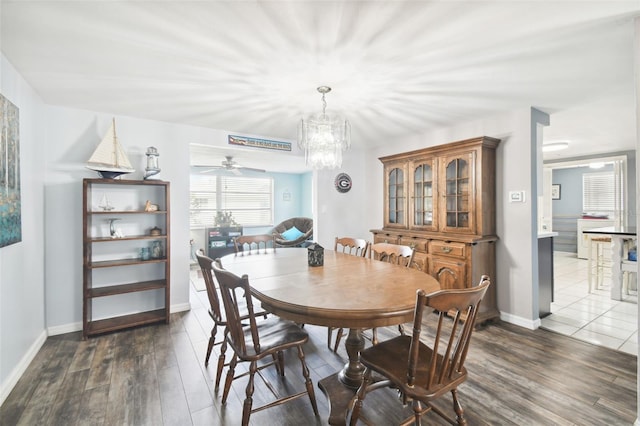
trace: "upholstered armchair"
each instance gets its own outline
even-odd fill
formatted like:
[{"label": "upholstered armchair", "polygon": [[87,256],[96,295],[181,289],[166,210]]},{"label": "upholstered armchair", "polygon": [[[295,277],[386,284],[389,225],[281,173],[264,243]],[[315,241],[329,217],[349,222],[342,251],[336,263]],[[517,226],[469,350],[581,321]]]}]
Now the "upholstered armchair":
[{"label": "upholstered armchair", "polygon": [[275,241],[278,246],[287,247],[296,247],[313,237],[313,219],[302,217],[294,217],[286,220],[274,227],[272,232],[275,237]]}]

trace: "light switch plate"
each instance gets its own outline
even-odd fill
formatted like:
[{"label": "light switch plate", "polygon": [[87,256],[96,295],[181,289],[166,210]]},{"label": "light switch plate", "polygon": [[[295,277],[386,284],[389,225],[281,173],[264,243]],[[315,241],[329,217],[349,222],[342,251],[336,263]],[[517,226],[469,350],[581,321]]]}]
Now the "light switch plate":
[{"label": "light switch plate", "polygon": [[525,202],[525,192],[523,191],[509,191],[509,202]]}]

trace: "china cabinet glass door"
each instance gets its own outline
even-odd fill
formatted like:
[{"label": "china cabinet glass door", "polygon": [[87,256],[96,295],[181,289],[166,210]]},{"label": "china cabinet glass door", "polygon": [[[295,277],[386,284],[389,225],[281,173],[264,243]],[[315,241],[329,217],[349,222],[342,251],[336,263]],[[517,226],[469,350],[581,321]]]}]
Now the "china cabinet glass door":
[{"label": "china cabinet glass door", "polygon": [[473,218],[473,194],[471,170],[472,164],[472,154],[453,157],[448,157],[444,159],[445,172],[444,176],[445,180],[444,187],[445,192],[444,197],[445,201],[444,206],[443,229],[449,231],[456,231],[473,232],[474,227]]},{"label": "china cabinet glass door", "polygon": [[388,204],[387,211],[389,224],[404,225],[405,223],[405,209],[406,199],[404,179],[404,170],[400,168],[394,168],[389,171],[387,178]]},{"label": "china cabinet glass door", "polygon": [[416,228],[433,229],[437,221],[435,207],[435,200],[434,198],[436,191],[434,176],[433,160],[424,161],[414,164],[413,169],[412,219],[412,227]]}]

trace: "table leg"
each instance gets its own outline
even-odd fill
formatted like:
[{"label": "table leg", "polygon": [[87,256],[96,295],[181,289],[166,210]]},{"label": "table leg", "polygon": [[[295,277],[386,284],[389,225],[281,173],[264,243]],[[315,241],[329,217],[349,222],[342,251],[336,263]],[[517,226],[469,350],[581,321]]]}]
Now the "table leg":
[{"label": "table leg", "polygon": [[355,390],[357,390],[361,384],[364,370],[364,366],[359,362],[359,354],[364,348],[364,339],[361,330],[357,329],[350,329],[348,336],[345,342],[345,346],[349,359],[342,370],[339,374],[340,381],[346,386]]},{"label": "table leg", "polygon": [[359,353],[364,347],[364,339],[359,329],[350,329],[345,345],[349,360],[340,372],[327,377],[319,381],[318,385],[328,399],[330,407],[330,413],[328,421],[329,425],[344,425],[346,422],[346,415],[351,401],[361,383],[364,370],[363,366],[359,361]]},{"label": "table leg", "polygon": [[611,300],[622,300],[622,271],[621,267],[624,250],[624,239],[612,236],[611,240],[612,242],[611,246],[612,254],[612,267],[611,290]]}]

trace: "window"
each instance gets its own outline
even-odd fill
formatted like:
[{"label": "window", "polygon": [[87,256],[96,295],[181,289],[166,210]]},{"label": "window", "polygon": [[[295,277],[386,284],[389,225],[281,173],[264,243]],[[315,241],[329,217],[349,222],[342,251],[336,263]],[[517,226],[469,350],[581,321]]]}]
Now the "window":
[{"label": "window", "polygon": [[190,229],[200,229],[215,226],[215,216],[218,211],[231,212],[236,223],[243,226],[273,226],[273,179],[260,177],[228,176],[197,174],[190,174]]},{"label": "window", "polygon": [[588,213],[615,213],[615,198],[616,190],[614,172],[589,173],[583,174],[583,212]]}]

